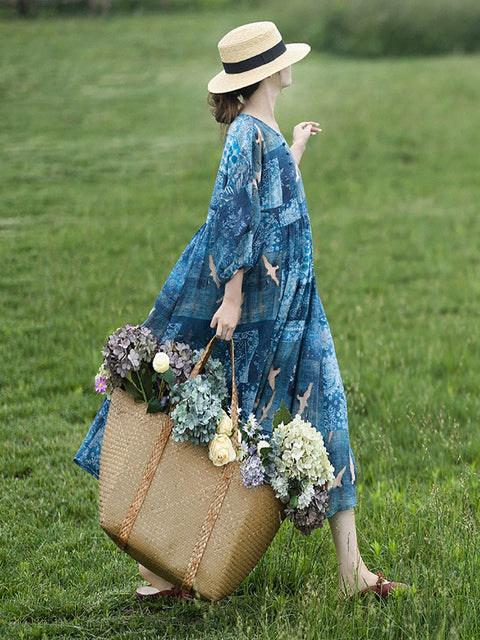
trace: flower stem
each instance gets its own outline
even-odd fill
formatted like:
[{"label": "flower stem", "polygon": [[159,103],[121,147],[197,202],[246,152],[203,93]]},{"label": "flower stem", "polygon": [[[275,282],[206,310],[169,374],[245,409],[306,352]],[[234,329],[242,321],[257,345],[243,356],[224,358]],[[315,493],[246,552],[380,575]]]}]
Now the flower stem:
[{"label": "flower stem", "polygon": [[[131,375],[131,382],[133,385],[142,396],[143,400],[146,402],[148,402],[141,378],[138,372],[132,372]],[[136,377],[138,384],[135,383],[134,378],[134,373]]]},{"label": "flower stem", "polygon": [[165,386],[165,382],[163,378],[163,376],[160,382],[160,388],[159,386],[158,396],[160,400],[161,400]]}]

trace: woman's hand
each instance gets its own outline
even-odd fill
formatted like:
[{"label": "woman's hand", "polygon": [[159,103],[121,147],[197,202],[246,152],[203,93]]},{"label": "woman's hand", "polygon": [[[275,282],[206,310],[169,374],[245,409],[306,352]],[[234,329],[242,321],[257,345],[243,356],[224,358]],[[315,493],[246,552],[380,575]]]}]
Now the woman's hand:
[{"label": "woman's hand", "polygon": [[241,315],[241,304],[235,301],[224,299],[221,305],[214,315],[210,324],[211,328],[216,328],[216,336],[223,340],[229,341],[232,337]]},{"label": "woman's hand", "polygon": [[224,297],[221,305],[214,315],[210,325],[211,328],[216,328],[216,334],[219,338],[227,341],[231,339],[241,316],[243,273],[243,268],[236,271],[230,280],[225,285]]},{"label": "woman's hand", "polygon": [[290,149],[297,165],[299,164],[306,147],[307,142],[310,137],[321,131],[319,127],[319,123],[311,121],[306,122],[302,122],[296,125],[293,131],[293,135],[292,144]]}]

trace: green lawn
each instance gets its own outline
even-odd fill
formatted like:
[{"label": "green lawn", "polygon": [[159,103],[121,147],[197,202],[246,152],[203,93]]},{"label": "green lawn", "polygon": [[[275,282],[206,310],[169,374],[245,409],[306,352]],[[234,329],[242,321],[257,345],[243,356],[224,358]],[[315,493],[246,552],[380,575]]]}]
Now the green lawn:
[{"label": "green lawn", "polygon": [[480,288],[480,56],[378,61],[357,61],[313,54],[294,68],[294,84],[278,100],[278,119],[288,138],[295,122],[316,118],[325,131],[312,140],[301,164],[311,214],[318,286],[331,324],[349,402],[351,438],[360,473],[358,521],[362,551],[371,568],[414,585],[411,593],[380,608],[376,603],[340,602],[336,593],[335,558],[328,527],[305,539],[285,524],[264,559],[234,595],[218,604],[144,604],[132,595],[138,582],[135,563],[115,548],[96,521],[96,482],[71,462],[99,405],[92,386],[105,337],[119,325],[143,321],[179,253],[205,218],[221,151],[217,128],[207,109],[205,83],[220,67],[214,43],[232,26],[265,16],[258,9],[238,12],[0,22],[0,287],[2,318],[0,325],[0,564],[0,638],[244,639],[474,639],[480,636],[479,436]]}]

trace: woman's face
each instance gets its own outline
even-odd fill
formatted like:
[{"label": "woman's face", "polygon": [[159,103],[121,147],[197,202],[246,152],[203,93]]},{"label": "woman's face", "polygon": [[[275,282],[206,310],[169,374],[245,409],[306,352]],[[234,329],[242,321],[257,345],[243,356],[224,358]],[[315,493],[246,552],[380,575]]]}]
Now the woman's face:
[{"label": "woman's face", "polygon": [[288,66],[280,71],[280,81],[281,87],[282,89],[287,87],[291,85],[292,81],[292,77],[291,66]]}]

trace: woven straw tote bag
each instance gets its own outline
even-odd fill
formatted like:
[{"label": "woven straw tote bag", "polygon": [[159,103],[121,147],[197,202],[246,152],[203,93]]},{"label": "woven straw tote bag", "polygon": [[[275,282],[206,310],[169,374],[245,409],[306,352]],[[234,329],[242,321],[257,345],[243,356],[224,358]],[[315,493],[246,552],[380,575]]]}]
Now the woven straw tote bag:
[{"label": "woven straw tote bag", "polygon": [[[187,442],[179,443],[170,438],[173,421],[165,414],[147,414],[145,404],[138,404],[124,391],[116,389],[113,394],[102,447],[99,482],[99,517],[102,528],[120,548],[148,569],[199,598],[216,601],[232,593],[259,561],[277,532],[283,518],[283,506],[268,484],[248,489],[241,483],[240,464],[236,461],[221,467],[214,466],[208,456],[208,448]],[[238,418],[238,401],[235,380],[233,344],[231,340],[232,370],[232,420],[236,433]],[[191,375],[196,377],[210,356],[214,345],[215,337],[207,346]]]}]

